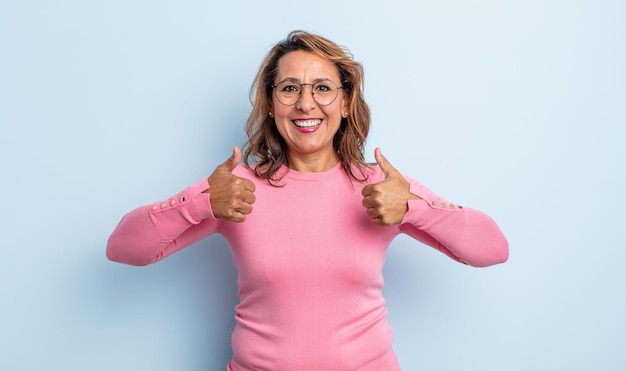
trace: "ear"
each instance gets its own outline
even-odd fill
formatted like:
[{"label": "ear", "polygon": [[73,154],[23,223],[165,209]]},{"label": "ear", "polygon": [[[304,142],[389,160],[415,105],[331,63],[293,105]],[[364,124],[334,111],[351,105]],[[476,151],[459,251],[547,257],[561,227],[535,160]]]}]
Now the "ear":
[{"label": "ear", "polygon": [[350,111],[349,110],[349,102],[345,97],[343,98],[342,99],[342,108],[341,110],[342,114],[342,118],[344,118],[344,119],[348,117]]}]

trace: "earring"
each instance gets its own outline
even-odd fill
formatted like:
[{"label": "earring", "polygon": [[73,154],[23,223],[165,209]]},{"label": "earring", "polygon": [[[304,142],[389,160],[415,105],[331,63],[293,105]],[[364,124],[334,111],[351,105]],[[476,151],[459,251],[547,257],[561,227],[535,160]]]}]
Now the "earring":
[{"label": "earring", "polygon": [[269,117],[272,117],[272,113],[271,110],[268,114]]},{"label": "earring", "polygon": [[342,112],[342,117],[345,118],[347,117],[347,113],[346,112]]}]

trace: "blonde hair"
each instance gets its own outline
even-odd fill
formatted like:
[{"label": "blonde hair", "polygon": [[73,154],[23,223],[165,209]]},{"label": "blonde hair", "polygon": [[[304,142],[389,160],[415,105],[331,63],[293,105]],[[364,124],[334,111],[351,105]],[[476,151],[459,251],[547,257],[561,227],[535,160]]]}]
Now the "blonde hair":
[{"label": "blonde hair", "polygon": [[370,110],[363,97],[363,66],[354,60],[351,53],[346,49],[323,37],[303,31],[297,30],[289,33],[288,37],[274,46],[267,55],[261,65],[250,90],[250,99],[253,107],[246,124],[247,141],[244,153],[244,164],[251,169],[249,161],[252,156],[256,161],[255,174],[269,182],[277,181],[276,174],[283,164],[288,166],[287,149],[286,144],[269,114],[272,100],[273,83],[278,71],[278,62],[287,53],[300,50],[311,52],[334,63],[337,67],[344,93],[348,100],[348,115],[342,121],[333,141],[333,146],[342,164],[344,170],[350,178],[360,182],[367,181],[366,169],[370,169],[364,159],[364,148],[370,125]]}]

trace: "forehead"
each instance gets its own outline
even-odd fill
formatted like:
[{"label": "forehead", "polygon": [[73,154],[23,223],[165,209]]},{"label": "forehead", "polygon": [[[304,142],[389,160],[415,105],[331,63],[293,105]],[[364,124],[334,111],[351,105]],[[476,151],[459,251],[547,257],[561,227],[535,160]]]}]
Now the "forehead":
[{"label": "forehead", "polygon": [[329,60],[307,51],[298,50],[285,54],[278,62],[277,80],[280,81],[287,79],[293,79],[298,81],[305,82],[323,79],[327,79],[338,82],[339,78],[339,74],[337,66]]}]

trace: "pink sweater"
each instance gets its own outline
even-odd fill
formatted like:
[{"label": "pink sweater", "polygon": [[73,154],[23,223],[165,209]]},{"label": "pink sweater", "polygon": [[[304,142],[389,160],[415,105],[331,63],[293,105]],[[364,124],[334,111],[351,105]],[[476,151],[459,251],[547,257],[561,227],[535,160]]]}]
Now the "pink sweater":
[{"label": "pink sweater", "polygon": [[[409,210],[400,226],[380,227],[373,224],[361,203],[363,183],[351,182],[339,164],[335,168],[323,173],[305,173],[289,170],[280,187],[271,186],[241,165],[232,173],[252,180],[256,185],[254,209],[243,224],[218,220],[212,214],[208,194],[201,192],[210,187],[206,178],[169,199],[133,210],[123,218],[109,239],[107,255],[111,260],[136,265],[153,263],[214,233],[221,233],[230,245],[237,270],[240,302],[236,308],[236,324],[232,337],[233,358],[228,366],[228,370],[400,370],[392,346],[392,331],[387,320],[382,293],[383,281],[382,271],[388,245],[397,234],[404,233],[437,249],[456,260],[474,266],[486,266],[506,261],[508,254],[507,241],[491,218],[478,211],[453,204],[440,198],[417,182],[408,178],[411,192],[423,199],[409,202]],[[376,166],[368,182],[376,183],[385,177]]]}]

